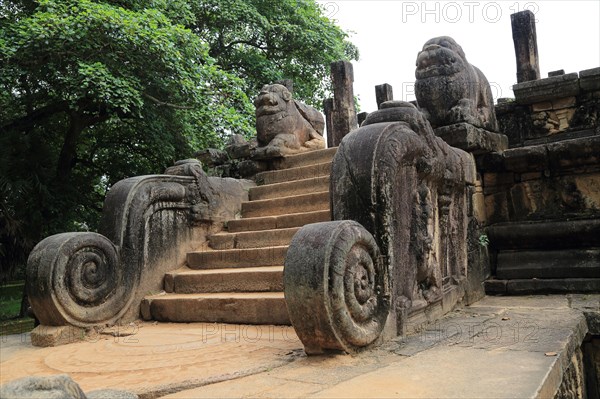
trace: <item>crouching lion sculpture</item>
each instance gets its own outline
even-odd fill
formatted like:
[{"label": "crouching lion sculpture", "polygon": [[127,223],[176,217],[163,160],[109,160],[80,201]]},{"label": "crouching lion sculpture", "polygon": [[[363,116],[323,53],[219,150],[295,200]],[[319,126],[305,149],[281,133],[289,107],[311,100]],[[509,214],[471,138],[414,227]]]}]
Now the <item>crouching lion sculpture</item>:
[{"label": "crouching lion sculpture", "polygon": [[498,126],[495,114],[492,95],[488,81],[480,70],[468,62],[462,49],[452,37],[442,36],[428,40],[417,56],[415,76],[416,74],[415,92],[419,108],[426,116],[434,128],[445,126],[461,122],[465,122],[490,131],[498,131]]},{"label": "crouching lion sculpture", "polygon": [[254,102],[256,109],[256,124],[258,145],[253,158],[260,159],[278,157],[306,151],[325,148],[325,143],[323,138],[324,118],[316,109],[293,100],[290,92],[285,86],[278,84],[264,86]]}]

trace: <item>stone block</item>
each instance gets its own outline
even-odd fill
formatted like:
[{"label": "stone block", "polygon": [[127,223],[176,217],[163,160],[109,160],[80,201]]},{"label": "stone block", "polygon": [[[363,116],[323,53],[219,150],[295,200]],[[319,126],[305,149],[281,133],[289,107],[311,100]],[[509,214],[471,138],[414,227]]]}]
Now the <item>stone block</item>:
[{"label": "stone block", "polygon": [[544,102],[536,103],[532,104],[532,110],[533,112],[537,112],[551,110],[553,106],[552,107],[552,102],[548,101],[546,101]]},{"label": "stone block", "polygon": [[572,278],[568,279],[522,279],[508,280],[506,294],[511,295],[548,294],[562,294],[576,292],[591,293],[600,291],[600,279],[596,278],[589,278],[583,279]]},{"label": "stone block", "polygon": [[572,140],[568,140],[552,143],[546,145],[548,154],[549,166],[551,170],[560,170],[566,168],[572,168],[586,166],[597,166],[600,162],[600,136],[596,135],[595,136],[585,137]]},{"label": "stone block", "polygon": [[496,277],[500,279],[555,278],[593,278],[600,275],[600,250],[594,249],[564,249],[562,250],[536,250],[514,251],[502,251],[498,254],[497,263]]},{"label": "stone block", "polygon": [[483,178],[484,186],[486,189],[488,188],[506,185],[511,185],[515,183],[514,173],[486,173]]},{"label": "stone block", "polygon": [[548,168],[548,158],[546,146],[532,146],[526,147],[516,148],[508,150],[503,153],[504,159],[504,169],[508,171],[515,172],[542,171]]},{"label": "stone block", "polygon": [[513,89],[517,103],[522,104],[530,104],[553,100],[570,96],[574,96],[578,95],[580,90],[578,73],[572,73],[538,80],[514,84]]},{"label": "stone block", "polygon": [[226,152],[218,149],[209,148],[207,149],[201,150],[195,153],[194,155],[202,164],[207,166],[212,167],[226,163],[228,160],[228,156]]},{"label": "stone block", "polygon": [[554,100],[551,101],[552,107],[552,109],[557,110],[576,106],[576,97],[572,96],[568,97],[566,97]]},{"label": "stone block", "polygon": [[508,138],[506,135],[492,132],[479,128],[467,123],[458,123],[452,125],[440,127],[435,130],[435,134],[451,146],[452,146],[477,155],[497,151],[501,151],[508,148]]},{"label": "stone block", "polygon": [[584,70],[579,72],[580,82],[580,86],[581,90],[586,91],[600,91],[600,67]]},{"label": "stone block", "polygon": [[548,72],[548,77],[560,76],[565,74],[565,73],[564,69],[561,69],[559,70]]},{"label": "stone block", "polygon": [[504,294],[506,293],[507,285],[507,281],[505,280],[501,280],[492,279],[484,281],[484,284],[485,292],[490,295],[499,295]]},{"label": "stone block", "polygon": [[82,328],[71,326],[54,326],[38,325],[31,333],[31,341],[33,346],[44,347],[53,347],[78,342],[84,340],[86,336],[86,331]]}]

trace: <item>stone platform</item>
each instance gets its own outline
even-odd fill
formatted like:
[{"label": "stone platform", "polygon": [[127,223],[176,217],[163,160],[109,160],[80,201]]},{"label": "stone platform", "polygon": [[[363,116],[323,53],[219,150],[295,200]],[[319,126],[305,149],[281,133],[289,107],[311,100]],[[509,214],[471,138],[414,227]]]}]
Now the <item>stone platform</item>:
[{"label": "stone platform", "polygon": [[1,337],[0,384],[28,375],[47,375],[67,373],[86,391],[104,388],[122,389],[138,393],[143,398],[260,397],[352,397],[447,398],[540,398],[553,397],[589,328],[597,336],[600,332],[600,295],[568,295],[563,296],[487,297],[471,306],[456,310],[432,326],[408,325],[406,336],[377,349],[354,356],[341,355],[306,357],[292,327],[268,326],[251,326],[197,323],[183,324],[143,323],[89,337],[83,342],[52,348],[34,348],[28,341],[28,335]]}]

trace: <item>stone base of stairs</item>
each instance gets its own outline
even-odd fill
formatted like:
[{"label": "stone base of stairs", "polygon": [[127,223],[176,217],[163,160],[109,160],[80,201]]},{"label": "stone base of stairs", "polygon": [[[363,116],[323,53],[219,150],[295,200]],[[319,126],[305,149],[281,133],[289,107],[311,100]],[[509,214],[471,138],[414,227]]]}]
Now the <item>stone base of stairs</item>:
[{"label": "stone base of stairs", "polygon": [[146,297],[141,305],[142,317],[146,320],[155,320],[165,322],[194,322],[200,319],[206,322],[242,324],[264,324],[287,325],[291,324],[289,319],[283,292],[239,293],[231,293],[186,294],[180,294],[158,295]]},{"label": "stone base of stairs", "polygon": [[544,294],[590,293],[600,293],[600,278],[574,278],[552,279],[541,279],[533,278],[531,279],[513,279],[507,280],[495,279],[491,279],[484,282],[485,292],[489,295],[521,295]]}]

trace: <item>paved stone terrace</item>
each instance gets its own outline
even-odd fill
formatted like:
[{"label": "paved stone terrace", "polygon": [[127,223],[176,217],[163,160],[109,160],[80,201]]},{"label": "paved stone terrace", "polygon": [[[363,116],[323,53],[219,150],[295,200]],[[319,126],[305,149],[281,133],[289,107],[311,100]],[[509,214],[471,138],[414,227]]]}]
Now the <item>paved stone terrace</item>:
[{"label": "paved stone terrace", "polygon": [[46,375],[68,373],[86,391],[103,388],[125,389],[138,393],[142,398],[259,397],[312,397],[485,398],[530,398],[551,396],[560,383],[561,373],[588,330],[584,312],[600,313],[600,295],[570,295],[566,296],[487,297],[474,305],[457,310],[435,324],[427,326],[408,326],[408,336],[357,356],[339,355],[307,358],[291,327],[267,326],[250,326],[196,323],[185,324],[145,323],[121,329],[120,337],[114,329],[89,337],[83,342],[52,348],[34,348],[27,341],[28,335],[1,337],[0,384],[27,375]]}]

